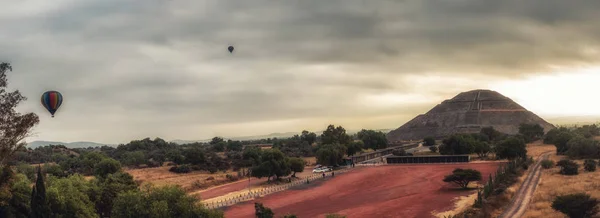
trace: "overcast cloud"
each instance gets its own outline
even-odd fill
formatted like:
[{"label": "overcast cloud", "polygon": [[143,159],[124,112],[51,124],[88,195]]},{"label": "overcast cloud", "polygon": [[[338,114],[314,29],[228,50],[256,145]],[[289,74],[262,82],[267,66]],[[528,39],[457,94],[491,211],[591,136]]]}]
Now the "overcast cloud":
[{"label": "overcast cloud", "polygon": [[[217,135],[229,136],[320,129],[330,122],[357,128],[393,128],[458,92],[486,86],[491,81],[518,79],[550,72],[553,66],[592,66],[598,63],[600,40],[600,1],[594,0],[504,0],[283,0],[205,0],[34,0],[20,1],[0,0],[3,11],[0,15],[0,61],[10,62],[15,70],[9,76],[10,87],[19,89],[30,99],[19,109],[38,113],[42,117],[34,139],[120,143],[143,137],[162,137],[168,139],[202,139]],[[66,100],[53,120],[39,104],[39,95],[47,90],[59,90]],[[391,94],[408,96],[407,101],[382,104],[370,100],[374,96]],[[232,55],[225,50],[230,43],[236,48]],[[435,81],[424,85],[420,80]]]}]

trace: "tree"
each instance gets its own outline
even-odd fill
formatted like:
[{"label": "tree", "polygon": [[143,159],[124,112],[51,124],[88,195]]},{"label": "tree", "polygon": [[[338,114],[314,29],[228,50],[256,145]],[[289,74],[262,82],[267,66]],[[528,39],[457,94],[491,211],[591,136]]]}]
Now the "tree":
[{"label": "tree", "polygon": [[[11,180],[9,185],[10,189],[0,191],[0,198],[7,201],[1,201],[0,208],[0,217],[29,217],[31,209],[30,205],[32,189],[30,186],[31,181],[23,174],[15,174]],[[9,191],[10,196],[3,195],[5,191]],[[4,199],[4,197],[8,197],[10,199]]]},{"label": "tree", "polygon": [[113,206],[114,201],[117,197],[119,193],[122,193],[133,190],[137,190],[137,185],[131,175],[127,173],[123,172],[116,172],[118,173],[109,174],[101,180],[96,180],[94,181],[96,185],[97,189],[93,189],[92,191],[96,197],[94,200],[97,213],[104,217],[110,217]]},{"label": "tree", "polygon": [[25,143],[23,141],[29,134],[31,129],[39,123],[39,117],[33,113],[21,114],[16,111],[16,107],[23,101],[27,99],[17,90],[10,92],[6,90],[8,83],[6,75],[7,71],[12,71],[12,67],[10,64],[2,62],[0,65],[0,167],[3,167],[9,159],[16,151],[25,147]]},{"label": "tree", "polygon": [[241,141],[235,141],[229,140],[227,143],[227,150],[230,151],[241,151],[243,148],[243,143],[242,145]]},{"label": "tree", "polygon": [[346,145],[350,143],[352,139],[351,138],[346,132],[346,130],[341,126],[336,127],[333,125],[329,125],[325,131],[321,134],[321,144],[337,144]]},{"label": "tree", "polygon": [[598,212],[598,200],[585,193],[578,193],[576,194],[571,194],[559,196],[556,197],[552,204],[552,208],[565,214],[571,218],[586,218],[591,217]]},{"label": "tree", "polygon": [[561,169],[559,173],[563,175],[577,175],[578,173],[578,169],[579,165],[573,161],[569,160],[562,160],[557,163],[557,164]]},{"label": "tree", "polygon": [[31,199],[31,212],[32,210],[31,216],[35,218],[45,218],[49,217],[50,210],[46,196],[46,188],[43,175],[41,172],[41,167],[38,167],[38,170],[36,183],[32,190]]},{"label": "tree", "polygon": [[342,215],[336,214],[328,214],[324,217],[327,218],[345,218],[347,217]]},{"label": "tree", "polygon": [[292,177],[297,177],[294,175],[298,172],[303,172],[306,163],[305,163],[304,159],[300,158],[290,158],[289,160],[290,168],[292,171],[293,172]]},{"label": "tree", "polygon": [[427,146],[431,146],[435,145],[435,138],[434,138],[430,136],[429,137],[425,137],[423,141],[423,145]]},{"label": "tree", "polygon": [[456,168],[452,173],[452,174],[446,176],[443,180],[445,182],[452,182],[458,185],[464,189],[468,188],[469,183],[474,181],[478,181],[482,179],[481,173],[479,171],[472,169],[466,169]]},{"label": "tree", "polygon": [[526,143],[527,143],[540,139],[544,136],[544,130],[542,126],[538,124],[520,124],[519,129],[519,134],[523,135],[525,138]]},{"label": "tree", "polygon": [[289,162],[289,158],[285,156],[282,152],[277,149],[268,149],[263,152],[260,158],[260,164],[252,168],[252,176],[259,178],[267,177],[269,181],[272,176],[274,176],[278,179],[282,176],[286,176],[291,174],[290,164]]},{"label": "tree", "polygon": [[214,145],[219,143],[224,142],[224,139],[220,137],[214,137],[214,139],[213,137],[209,143],[210,145]]},{"label": "tree", "polygon": [[296,215],[292,214],[286,214],[288,215],[284,215],[283,218],[298,218]]},{"label": "tree", "polygon": [[600,157],[600,146],[597,141],[581,136],[576,136],[567,142],[568,150],[564,153],[571,158],[596,158]]},{"label": "tree", "polygon": [[300,137],[301,140],[308,143],[310,145],[311,145],[317,141],[317,136],[314,132],[310,132],[306,130],[303,130]]},{"label": "tree", "polygon": [[342,145],[338,144],[334,144],[332,145],[326,145],[320,146],[316,153],[317,163],[327,166],[336,165],[343,162],[343,157],[346,152],[346,147]]},{"label": "tree", "polygon": [[571,139],[575,137],[576,135],[570,132],[562,132],[558,134],[554,140],[554,144],[557,148],[557,154],[563,154],[569,150],[568,143]]},{"label": "tree", "polygon": [[584,169],[589,172],[593,172],[596,171],[596,166],[598,163],[594,160],[589,159],[584,161]]},{"label": "tree", "polygon": [[370,130],[366,130],[364,129],[357,133],[357,137],[364,143],[364,147],[367,148],[374,149],[372,150],[382,149],[386,148],[388,143],[385,133],[378,131]]},{"label": "tree", "polygon": [[273,218],[274,216],[274,214],[270,208],[266,207],[261,203],[256,202],[255,205],[255,214],[256,218]]},{"label": "tree", "polygon": [[499,143],[495,148],[496,152],[496,156],[501,159],[513,159],[521,157],[521,158],[525,158],[527,155],[527,153],[525,141],[519,138],[513,136],[506,139]]},{"label": "tree", "polygon": [[500,139],[504,136],[504,134],[496,130],[492,127],[491,126],[489,127],[485,127],[480,130],[480,133],[487,136],[490,142],[491,141],[496,141]]},{"label": "tree", "polygon": [[93,189],[93,183],[87,182],[84,177],[78,174],[77,174],[64,178],[59,178],[49,177],[48,182],[47,197],[48,205],[51,209],[48,217],[80,218],[95,218],[99,217],[95,210],[94,203],[88,196],[89,191]]},{"label": "tree", "polygon": [[486,142],[478,141],[474,143],[474,152],[481,158],[487,157],[488,155],[491,151],[492,150],[490,144]]},{"label": "tree", "polygon": [[365,145],[364,144],[362,141],[353,141],[355,142],[351,142],[347,147],[347,151],[346,152],[348,156],[352,156],[358,152],[360,152]]},{"label": "tree", "polygon": [[121,169],[121,163],[111,158],[106,158],[98,163],[95,167],[94,172],[95,170],[95,175],[101,178],[106,178],[107,175],[115,173],[120,171]]},{"label": "tree", "polygon": [[436,153],[434,152],[438,152],[438,147],[436,146],[433,146],[429,147],[429,149],[430,151]]},{"label": "tree", "polygon": [[476,142],[471,135],[463,134],[454,134],[443,140],[442,145],[439,146],[439,150],[440,154],[447,155],[454,155],[469,154],[473,153],[474,149],[474,143]]}]

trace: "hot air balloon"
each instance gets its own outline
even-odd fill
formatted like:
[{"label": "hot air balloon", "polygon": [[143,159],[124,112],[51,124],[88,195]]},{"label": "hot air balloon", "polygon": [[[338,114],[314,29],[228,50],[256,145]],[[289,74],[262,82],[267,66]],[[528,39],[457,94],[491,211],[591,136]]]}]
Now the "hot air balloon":
[{"label": "hot air balloon", "polygon": [[44,107],[49,111],[53,118],[55,113],[58,110],[62,103],[63,98],[61,94],[62,93],[60,93],[56,91],[46,91],[41,97],[41,102]]},{"label": "hot air balloon", "polygon": [[228,49],[229,52],[232,53],[234,49],[234,47],[233,46],[229,46]]}]

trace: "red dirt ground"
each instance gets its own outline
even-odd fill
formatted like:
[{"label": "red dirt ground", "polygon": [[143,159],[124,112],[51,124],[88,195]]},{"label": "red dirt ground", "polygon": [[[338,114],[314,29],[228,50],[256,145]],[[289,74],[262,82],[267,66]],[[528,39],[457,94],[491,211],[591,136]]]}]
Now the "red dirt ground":
[{"label": "red dirt ground", "polygon": [[329,179],[323,182],[315,182],[310,185],[316,187],[285,191],[269,195],[263,198],[232,206],[225,211],[225,218],[254,217],[254,202],[260,202],[272,209],[277,217],[290,213],[302,218],[323,217],[327,214],[334,213],[345,215],[351,218],[379,218],[384,217],[421,218],[432,217],[431,212],[435,210],[440,212],[453,209],[453,198],[470,194],[473,191],[463,191],[443,182],[442,178],[456,168],[469,168],[479,170],[485,181],[489,174],[495,172],[500,163],[488,163],[417,165],[401,165],[359,168],[350,172]]}]

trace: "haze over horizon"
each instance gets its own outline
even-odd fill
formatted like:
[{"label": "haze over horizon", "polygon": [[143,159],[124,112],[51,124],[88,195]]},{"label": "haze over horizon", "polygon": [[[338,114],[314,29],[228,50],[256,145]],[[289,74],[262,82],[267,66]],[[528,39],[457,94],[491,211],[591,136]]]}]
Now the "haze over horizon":
[{"label": "haze over horizon", "polygon": [[[146,137],[191,140],[222,136],[264,135],[277,132],[321,131],[329,124],[341,125],[350,130],[396,128],[415,116],[425,112],[443,100],[472,89],[492,89],[508,97],[550,122],[553,117],[587,116],[600,118],[600,102],[590,98],[600,77],[600,26],[595,24],[600,18],[600,2],[544,0],[520,1],[466,0],[447,2],[432,0],[393,1],[389,0],[348,0],[275,2],[264,0],[233,1],[229,0],[151,0],[142,2],[130,0],[62,0],[52,1],[33,0],[6,3],[0,19],[4,32],[0,37],[0,61],[12,63],[14,71],[8,73],[9,90],[18,89],[30,99],[20,105],[19,112],[37,112],[41,120],[29,141],[39,140],[68,142],[89,141],[116,144]],[[39,102],[40,95],[46,90],[58,90],[64,95],[64,103],[52,119]],[[233,55],[226,51],[228,45],[236,46]]]}]

